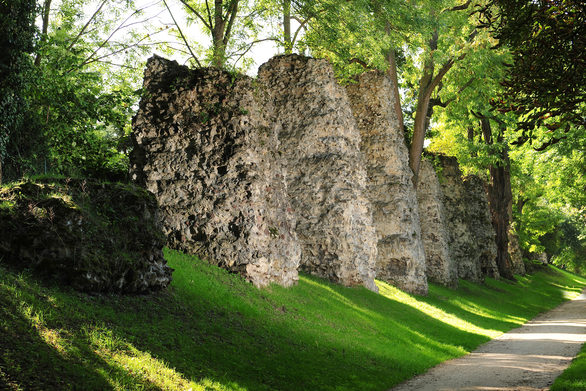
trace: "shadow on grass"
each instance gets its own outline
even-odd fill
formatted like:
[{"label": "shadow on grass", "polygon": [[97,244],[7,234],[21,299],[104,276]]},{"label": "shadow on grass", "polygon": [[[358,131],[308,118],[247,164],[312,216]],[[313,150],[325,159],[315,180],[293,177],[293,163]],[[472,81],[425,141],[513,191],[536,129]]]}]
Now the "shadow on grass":
[{"label": "shadow on grass", "polygon": [[[169,291],[155,295],[122,297],[106,296],[92,297],[50,288],[51,303],[38,297],[38,288],[24,285],[15,290],[0,285],[3,312],[18,314],[16,303],[23,303],[43,313],[47,328],[63,331],[71,337],[67,355],[63,355],[38,334],[28,319],[20,315],[7,321],[5,325],[19,324],[18,331],[10,339],[26,337],[9,349],[2,350],[4,365],[0,370],[26,366],[32,369],[22,378],[15,369],[6,376],[11,381],[27,381],[42,385],[42,389],[68,389],[55,381],[64,381],[74,389],[94,390],[109,389],[116,383],[120,389],[164,389],[150,375],[106,361],[98,355],[85,330],[107,330],[123,349],[132,347],[165,364],[180,376],[194,381],[207,390],[379,390],[386,389],[444,360],[464,354],[468,350],[488,340],[487,336],[453,326],[416,308],[360,288],[348,289],[303,275],[298,286],[286,289],[275,285],[260,291],[240,279],[207,265],[187,265],[195,260],[185,258],[170,266],[177,269],[175,282]],[[428,298],[415,298],[422,303],[432,305],[486,329],[506,330],[518,325],[497,312],[503,296],[534,288],[521,286],[503,293],[495,289],[491,291],[464,284],[470,292],[460,297],[458,292],[434,288]],[[47,359],[28,359],[24,353],[28,350],[44,351]],[[487,299],[477,299],[485,294]]]},{"label": "shadow on grass", "polygon": [[62,339],[59,333],[68,334],[71,330],[46,328],[42,325],[44,316],[59,318],[59,313],[54,307],[56,303],[47,301],[48,296],[39,293],[39,287],[22,279],[10,279],[17,291],[10,289],[5,278],[0,283],[0,389],[15,390],[110,390],[115,388],[112,379],[126,379],[125,383],[140,385],[142,390],[161,390],[142,378],[127,373],[124,368],[110,365],[95,353],[86,337],[78,330],[64,344],[60,343]]}]

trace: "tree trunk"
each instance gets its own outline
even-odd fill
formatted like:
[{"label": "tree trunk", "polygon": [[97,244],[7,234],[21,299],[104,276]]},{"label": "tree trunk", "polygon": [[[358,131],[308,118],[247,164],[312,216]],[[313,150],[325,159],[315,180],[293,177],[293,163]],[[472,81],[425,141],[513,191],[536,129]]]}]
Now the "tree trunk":
[{"label": "tree trunk", "polygon": [[[490,183],[488,187],[488,199],[491,212],[492,222],[496,235],[497,254],[496,261],[499,273],[503,277],[514,281],[512,264],[508,250],[508,245],[509,241],[508,236],[510,222],[509,217],[509,207],[511,206],[512,198],[510,175],[510,162],[507,151],[504,149],[501,155],[502,162],[495,165],[490,165],[489,169],[490,175]],[[482,131],[486,145],[493,143],[491,126],[488,118],[481,118]],[[502,131],[497,140],[502,142]]]},{"label": "tree trunk", "polygon": [[223,18],[223,0],[215,0],[214,5],[214,23],[212,31],[212,43],[213,47],[212,58],[212,66],[220,68],[224,65],[225,50],[225,46],[223,45],[224,37],[224,31],[225,21]]},{"label": "tree trunk", "polygon": [[285,54],[291,54],[293,48],[291,36],[291,0],[283,0],[283,16],[284,44]]},{"label": "tree trunk", "polygon": [[455,59],[449,59],[434,76],[435,70],[435,65],[433,61],[432,54],[437,50],[438,38],[438,33],[436,29],[433,34],[429,42],[429,55],[424,64],[423,73],[420,82],[416,110],[413,132],[413,136],[409,152],[409,164],[413,172],[413,182],[415,187],[417,187],[419,168],[422,156],[427,124],[428,124],[428,111],[432,94],[435,88],[438,86],[442,79],[455,63]]},{"label": "tree trunk", "polygon": [[[396,98],[394,106],[394,109],[398,119],[400,133],[403,134],[404,132],[404,122],[401,103],[400,95],[398,85],[398,71],[396,61],[396,52],[394,48],[391,48],[386,55],[386,59],[389,66],[388,70],[388,74],[393,84],[394,94]],[[391,30],[391,25],[389,21],[386,21],[386,34],[390,36]]]},{"label": "tree trunk", "polygon": [[428,60],[424,66],[423,74],[420,83],[413,130],[413,135],[409,152],[409,164],[413,172],[413,182],[415,187],[417,187],[418,175],[424,143],[426,130],[425,124],[430,100],[433,89],[431,86],[434,69],[432,60]]},{"label": "tree trunk", "polygon": [[491,182],[488,188],[488,195],[492,218],[493,225],[496,233],[497,255],[496,262],[501,276],[513,280],[512,264],[508,250],[508,234],[510,221],[509,220],[508,207],[512,198],[510,184],[510,170],[508,160],[506,165],[491,166],[490,169]]},{"label": "tree trunk", "polygon": [[[45,0],[44,3],[42,13],[41,41],[43,44],[46,40],[48,29],[50,13],[50,9],[52,0]],[[40,65],[42,56],[40,52],[37,52],[34,63],[34,65],[38,67]]]}]

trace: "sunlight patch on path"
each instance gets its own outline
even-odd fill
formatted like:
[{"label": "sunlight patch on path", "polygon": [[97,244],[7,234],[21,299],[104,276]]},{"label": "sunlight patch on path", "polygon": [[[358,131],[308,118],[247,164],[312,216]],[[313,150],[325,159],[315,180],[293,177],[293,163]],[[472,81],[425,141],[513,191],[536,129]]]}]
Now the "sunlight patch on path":
[{"label": "sunlight patch on path", "polygon": [[540,316],[517,329],[511,331],[483,345],[467,356],[440,364],[424,374],[414,378],[392,389],[394,391],[416,390],[421,391],[439,391],[508,390],[525,391],[546,390],[579,352],[582,344],[586,342],[586,294],[582,295]]}]

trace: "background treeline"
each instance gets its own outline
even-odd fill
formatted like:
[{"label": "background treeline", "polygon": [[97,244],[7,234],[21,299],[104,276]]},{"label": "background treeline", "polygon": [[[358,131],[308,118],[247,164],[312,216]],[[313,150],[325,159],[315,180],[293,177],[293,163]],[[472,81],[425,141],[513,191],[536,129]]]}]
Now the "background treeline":
[{"label": "background treeline", "polygon": [[586,4],[578,0],[358,0],[354,1],[238,0],[156,0],[143,2],[123,0],[0,0],[0,165],[0,180],[7,181],[38,174],[94,177],[112,180],[127,180],[129,138],[132,116],[138,105],[144,60],[154,51],[195,67],[216,66],[239,72],[252,70],[260,47],[282,53],[301,53],[329,59],[342,83],[351,83],[355,75],[374,68],[388,73],[395,82],[402,101],[394,108],[402,120],[416,182],[423,150],[457,156],[464,171],[482,176],[487,182],[494,218],[508,228],[497,232],[500,274],[508,276],[507,230],[515,230],[526,256],[546,252],[555,264],[580,272],[586,260]]}]

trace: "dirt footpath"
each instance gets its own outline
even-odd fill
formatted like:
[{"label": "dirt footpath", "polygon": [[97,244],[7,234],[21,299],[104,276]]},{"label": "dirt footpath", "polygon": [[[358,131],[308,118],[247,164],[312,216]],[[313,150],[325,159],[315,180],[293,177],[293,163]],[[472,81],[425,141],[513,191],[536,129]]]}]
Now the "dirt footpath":
[{"label": "dirt footpath", "polygon": [[513,330],[481,346],[469,355],[442,363],[425,373],[395,387],[391,391],[420,390],[424,391],[457,390],[495,390],[504,391],[514,390],[522,391],[547,390],[578,353],[582,344],[586,342],[586,292],[581,296],[539,316],[521,327]]}]

